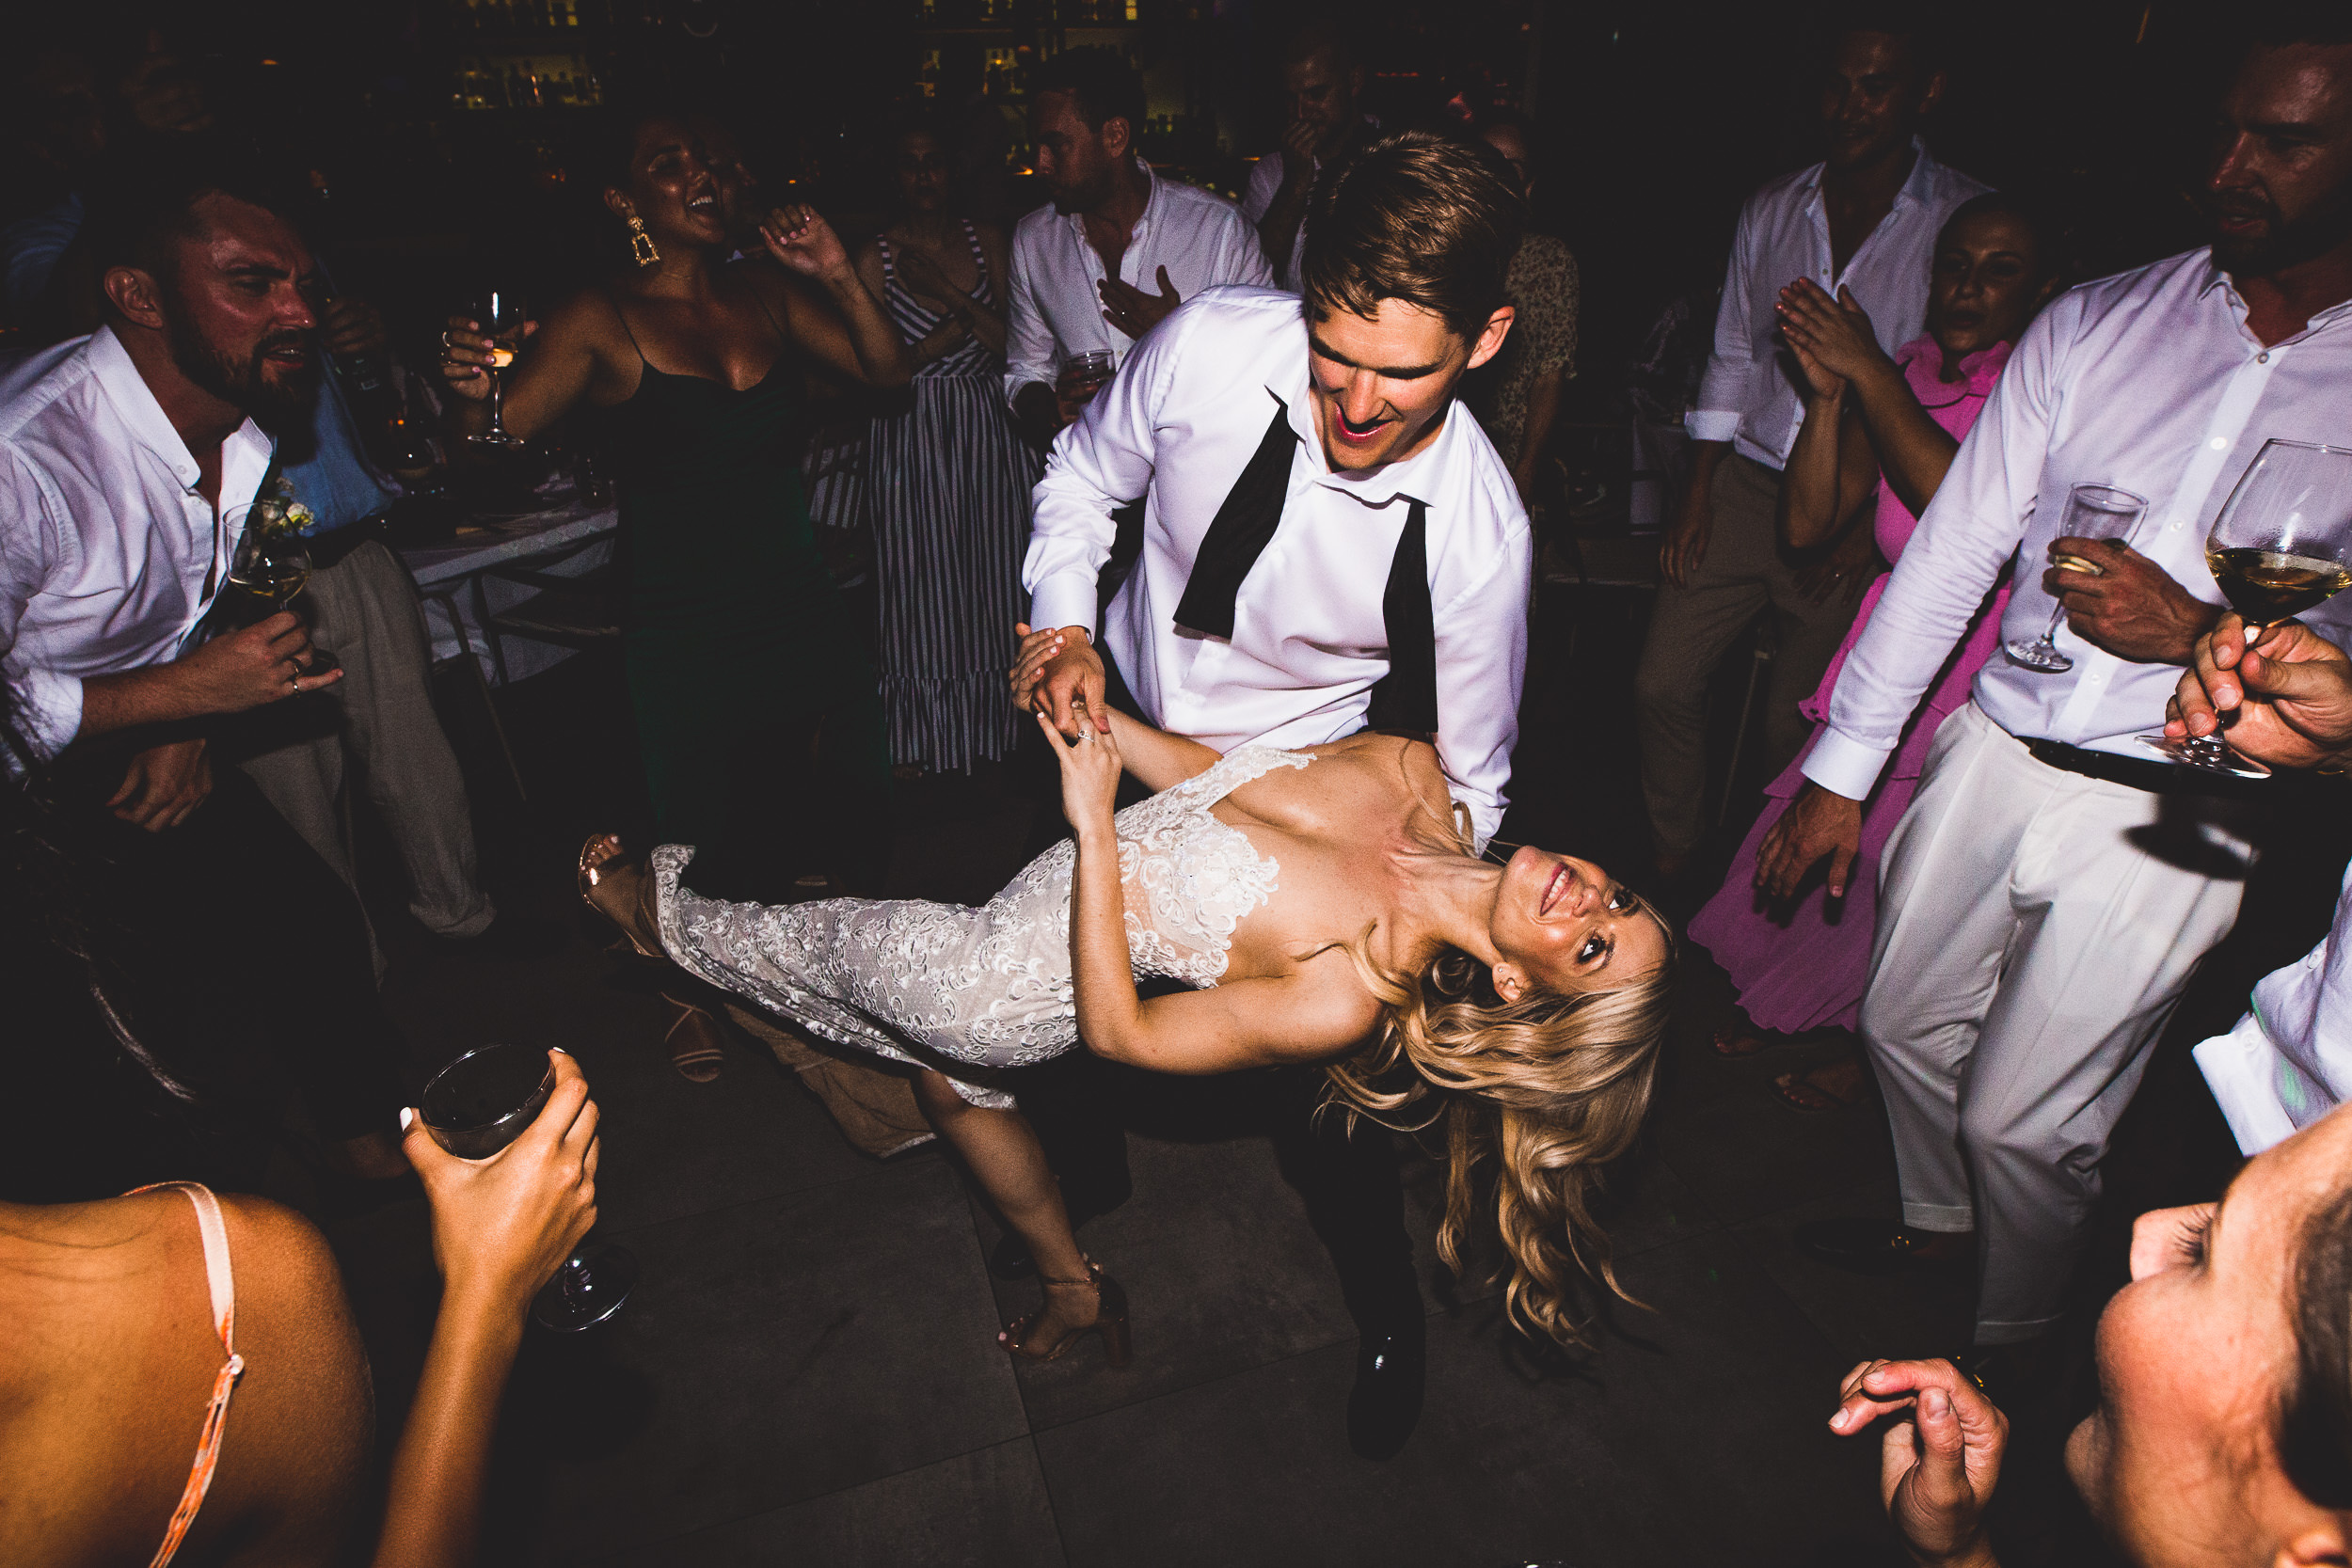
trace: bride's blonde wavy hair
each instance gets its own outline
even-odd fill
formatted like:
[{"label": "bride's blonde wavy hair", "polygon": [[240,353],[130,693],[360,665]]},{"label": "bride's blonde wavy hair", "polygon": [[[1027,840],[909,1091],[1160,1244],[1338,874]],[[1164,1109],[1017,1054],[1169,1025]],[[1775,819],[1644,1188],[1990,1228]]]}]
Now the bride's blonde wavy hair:
[{"label": "bride's blonde wavy hair", "polygon": [[1506,1311],[1522,1328],[1570,1347],[1587,1344],[1575,1305],[1578,1276],[1597,1277],[1629,1302],[1614,1274],[1608,1239],[1590,1212],[1602,1167],[1627,1150],[1638,1133],[1651,1098],[1676,965],[1673,929],[1655,909],[1636,896],[1635,903],[1666,934],[1667,954],[1652,971],[1617,989],[1574,993],[1531,990],[1515,1003],[1499,996],[1487,967],[1458,948],[1445,947],[1414,977],[1384,973],[1370,958],[1372,930],[1345,947],[1365,983],[1383,1005],[1383,1022],[1373,1045],[1327,1067],[1331,1104],[1402,1131],[1422,1131],[1443,1121],[1448,1148],[1447,1205],[1437,1245],[1447,1265],[1460,1275],[1486,1165],[1492,1164],[1495,1218],[1511,1262]]}]

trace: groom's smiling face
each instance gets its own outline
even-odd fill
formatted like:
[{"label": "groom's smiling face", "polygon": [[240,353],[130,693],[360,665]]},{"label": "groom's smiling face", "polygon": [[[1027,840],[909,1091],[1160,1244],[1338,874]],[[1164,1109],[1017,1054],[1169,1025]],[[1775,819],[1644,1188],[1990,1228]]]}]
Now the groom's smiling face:
[{"label": "groom's smiling face", "polygon": [[1333,470],[1362,470],[1414,456],[1435,437],[1461,374],[1497,353],[1510,323],[1510,309],[1501,310],[1474,344],[1451,329],[1440,316],[1398,299],[1381,299],[1373,317],[1336,309],[1310,320],[1311,377],[1315,421],[1327,464]]}]

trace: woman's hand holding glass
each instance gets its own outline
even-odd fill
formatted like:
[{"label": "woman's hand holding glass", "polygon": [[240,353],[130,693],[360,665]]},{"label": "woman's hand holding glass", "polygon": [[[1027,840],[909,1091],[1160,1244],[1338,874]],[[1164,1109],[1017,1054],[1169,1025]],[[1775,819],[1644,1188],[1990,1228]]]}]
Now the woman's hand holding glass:
[{"label": "woman's hand holding glass", "polygon": [[[475,402],[486,401],[491,395],[493,381],[490,373],[501,350],[483,332],[479,321],[465,315],[449,316],[443,337],[442,376],[448,388],[458,396]],[[519,327],[517,339],[527,339],[538,330],[538,322],[527,319]]]},{"label": "woman's hand holding glass", "polygon": [[599,1115],[578,1063],[559,1050],[548,1053],[555,1082],[543,1108],[515,1141],[484,1159],[464,1159],[446,1151],[431,1134],[421,1115],[410,1115],[402,1149],[426,1188],[431,1211],[435,1251],[451,1303],[465,1302],[521,1320],[535,1294],[564,1264],[595,1224]]}]

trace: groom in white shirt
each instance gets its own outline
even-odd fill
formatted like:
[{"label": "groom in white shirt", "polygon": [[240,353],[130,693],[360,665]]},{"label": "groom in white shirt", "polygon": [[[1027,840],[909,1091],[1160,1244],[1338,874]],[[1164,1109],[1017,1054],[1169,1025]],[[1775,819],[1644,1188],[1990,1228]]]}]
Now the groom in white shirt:
[{"label": "groom in white shirt", "polygon": [[[1055,449],[1040,487],[1025,580],[1034,598],[1013,694],[1074,735],[1073,699],[1099,711],[1106,697],[1105,649],[1144,718],[1224,752],[1247,743],[1307,747],[1372,726],[1431,735],[1481,846],[1501,824],[1523,675],[1531,542],[1526,518],[1505,465],[1454,396],[1460,375],[1497,353],[1512,323],[1503,279],[1524,221],[1519,198],[1471,149],[1422,133],[1377,137],[1324,174],[1309,212],[1304,299],[1271,290],[1219,287],[1187,301],[1144,341]],[[1403,1227],[1391,1146],[1377,1128],[1352,1139],[1329,1120],[1290,1167],[1335,1259],[1361,1337],[1349,1433],[1359,1452],[1384,1459],[1400,1448],[1420,1410],[1423,1312]],[[1111,549],[1114,507],[1145,497],[1143,554],[1097,626],[1096,578]]]}]

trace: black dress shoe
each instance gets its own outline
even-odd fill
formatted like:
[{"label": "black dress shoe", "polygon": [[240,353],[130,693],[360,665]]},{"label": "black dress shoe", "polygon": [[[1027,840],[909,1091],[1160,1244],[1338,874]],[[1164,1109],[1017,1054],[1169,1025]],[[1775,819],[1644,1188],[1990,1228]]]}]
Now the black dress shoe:
[{"label": "black dress shoe", "polygon": [[1347,1430],[1351,1449],[1359,1456],[1374,1461],[1391,1460],[1402,1448],[1413,1431],[1422,1408],[1425,1384],[1425,1319],[1413,1315],[1378,1331],[1367,1328],[1359,1343],[1356,1378],[1347,1405]]},{"label": "black dress shoe", "polygon": [[1959,1269],[1973,1260],[1973,1248],[1963,1248],[1956,1258],[1923,1255],[1922,1250],[1943,1238],[1943,1233],[1917,1230],[1884,1221],[1850,1216],[1801,1224],[1792,1239],[1799,1251],[1806,1256],[1851,1273],[1887,1276],[1921,1269]]}]

